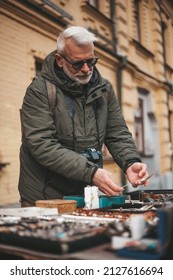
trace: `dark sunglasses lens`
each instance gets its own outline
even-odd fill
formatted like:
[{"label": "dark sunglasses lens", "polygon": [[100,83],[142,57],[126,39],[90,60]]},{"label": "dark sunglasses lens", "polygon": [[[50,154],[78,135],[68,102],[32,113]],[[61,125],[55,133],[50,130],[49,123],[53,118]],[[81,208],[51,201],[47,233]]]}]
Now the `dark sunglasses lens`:
[{"label": "dark sunglasses lens", "polygon": [[95,65],[98,59],[99,58],[91,58],[93,59],[89,59],[85,61],[81,61],[79,62],[73,63],[73,67],[75,70],[79,70],[83,67],[84,63],[87,63],[88,67],[91,67]]},{"label": "dark sunglasses lens", "polygon": [[92,58],[94,59],[90,59],[86,61],[86,62],[88,66],[89,67],[90,67],[96,64],[97,60],[97,58]]},{"label": "dark sunglasses lens", "polygon": [[80,62],[73,63],[73,67],[75,70],[79,70],[83,67],[84,63],[82,61]]}]

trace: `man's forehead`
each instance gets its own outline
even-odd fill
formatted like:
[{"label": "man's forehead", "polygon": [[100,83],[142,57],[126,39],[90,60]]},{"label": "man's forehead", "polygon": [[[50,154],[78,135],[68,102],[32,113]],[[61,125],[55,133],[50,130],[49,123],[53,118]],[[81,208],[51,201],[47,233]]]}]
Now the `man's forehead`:
[{"label": "man's forehead", "polygon": [[93,44],[83,45],[79,45],[73,41],[73,40],[69,38],[69,39],[66,40],[66,43],[64,48],[64,52],[65,54],[71,56],[69,57],[73,57],[77,59],[80,55],[84,55],[88,56],[92,55],[94,51],[94,47]]}]

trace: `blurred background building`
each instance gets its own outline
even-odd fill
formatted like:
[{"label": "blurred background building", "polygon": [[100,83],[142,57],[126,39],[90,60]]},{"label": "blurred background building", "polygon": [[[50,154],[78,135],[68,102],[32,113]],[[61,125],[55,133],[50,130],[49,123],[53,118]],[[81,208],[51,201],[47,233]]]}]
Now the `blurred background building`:
[{"label": "blurred background building", "polygon": [[[27,87],[34,77],[41,69],[42,62],[46,55],[56,48],[56,39],[60,32],[68,25],[80,25],[95,33],[99,40],[96,44],[96,51],[99,58],[97,66],[104,77],[110,80],[114,88],[125,118],[141,155],[143,161],[147,163],[150,171],[154,173],[149,185],[149,189],[173,189],[173,0],[55,0],[0,0],[0,126],[0,205],[19,202],[19,198],[17,189],[19,172],[19,152],[21,141],[20,118],[19,110]],[[120,184],[124,184],[125,178],[104,147],[104,166],[113,172],[116,182]],[[129,185],[129,191],[133,190]]]}]

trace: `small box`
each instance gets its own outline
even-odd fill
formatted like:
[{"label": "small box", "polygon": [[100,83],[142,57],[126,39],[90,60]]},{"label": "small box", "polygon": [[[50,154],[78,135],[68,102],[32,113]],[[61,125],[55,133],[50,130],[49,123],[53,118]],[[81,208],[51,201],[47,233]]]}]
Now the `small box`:
[{"label": "small box", "polygon": [[125,196],[114,196],[108,197],[104,195],[103,195],[99,197],[99,207],[101,208],[114,206],[112,205],[116,204],[124,204],[125,202]]}]

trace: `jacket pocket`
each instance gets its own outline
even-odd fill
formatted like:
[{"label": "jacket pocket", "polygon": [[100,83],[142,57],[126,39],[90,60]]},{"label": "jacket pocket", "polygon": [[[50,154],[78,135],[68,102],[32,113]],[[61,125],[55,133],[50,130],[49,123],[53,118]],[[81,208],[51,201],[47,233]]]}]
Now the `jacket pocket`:
[{"label": "jacket pocket", "polygon": [[63,195],[83,195],[84,191],[84,187],[87,185],[82,182],[70,179],[58,174],[49,171],[46,177],[45,184],[45,191],[47,186],[57,190],[57,192]]}]

